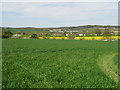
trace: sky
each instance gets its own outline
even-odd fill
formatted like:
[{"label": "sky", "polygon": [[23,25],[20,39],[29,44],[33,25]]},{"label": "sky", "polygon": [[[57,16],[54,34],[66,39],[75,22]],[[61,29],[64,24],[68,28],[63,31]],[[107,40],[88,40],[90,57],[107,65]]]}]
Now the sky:
[{"label": "sky", "polygon": [[3,2],[118,2],[120,0],[0,0]]},{"label": "sky", "polygon": [[[118,23],[118,4],[117,0],[110,0],[112,2],[107,2],[108,0],[104,0],[105,2],[81,2],[44,2],[46,1],[42,2],[12,2],[5,0],[6,1],[2,2],[2,9],[0,9],[0,16],[2,19],[2,23],[1,21],[0,26],[11,27],[55,27],[70,26],[89,25],[117,25]],[[98,1],[100,1],[101,0],[96,0]]]}]

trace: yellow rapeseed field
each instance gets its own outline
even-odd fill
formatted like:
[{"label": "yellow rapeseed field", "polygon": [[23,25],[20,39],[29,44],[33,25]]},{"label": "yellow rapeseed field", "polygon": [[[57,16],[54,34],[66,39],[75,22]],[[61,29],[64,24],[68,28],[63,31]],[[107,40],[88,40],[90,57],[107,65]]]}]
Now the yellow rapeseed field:
[{"label": "yellow rapeseed field", "polygon": [[[120,36],[107,36],[109,37],[101,36],[93,36],[89,37],[85,36],[87,37],[76,37],[73,39],[78,40],[98,40],[111,39],[116,39],[114,40],[120,39]],[[46,37],[49,39],[69,39],[66,37]],[[45,39],[42,37],[37,37],[40,39]]]}]

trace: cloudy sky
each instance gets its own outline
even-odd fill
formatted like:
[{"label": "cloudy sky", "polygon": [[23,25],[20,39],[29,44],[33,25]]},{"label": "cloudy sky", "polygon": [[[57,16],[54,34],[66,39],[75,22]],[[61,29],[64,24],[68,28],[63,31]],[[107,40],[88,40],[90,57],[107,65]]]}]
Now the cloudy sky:
[{"label": "cloudy sky", "polygon": [[112,25],[117,25],[118,21],[118,2],[116,2],[118,0],[113,0],[114,2],[7,2],[7,1],[2,3],[2,8],[0,11],[0,18],[2,15],[2,21],[1,26],[6,26],[19,27],[23,26],[23,27],[27,26],[28,27],[47,27],[66,26],[73,26],[93,24]]}]

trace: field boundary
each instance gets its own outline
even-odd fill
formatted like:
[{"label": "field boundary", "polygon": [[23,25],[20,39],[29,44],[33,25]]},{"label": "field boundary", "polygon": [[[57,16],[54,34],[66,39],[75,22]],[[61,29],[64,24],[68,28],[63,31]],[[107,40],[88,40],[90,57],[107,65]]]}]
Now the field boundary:
[{"label": "field boundary", "polygon": [[103,57],[98,59],[98,64],[102,71],[108,76],[112,79],[117,83],[118,83],[118,78],[119,76],[114,72],[112,70],[109,65],[109,61],[110,63],[112,59],[113,61],[113,59],[116,55],[114,52],[113,54],[109,54],[104,56]]}]

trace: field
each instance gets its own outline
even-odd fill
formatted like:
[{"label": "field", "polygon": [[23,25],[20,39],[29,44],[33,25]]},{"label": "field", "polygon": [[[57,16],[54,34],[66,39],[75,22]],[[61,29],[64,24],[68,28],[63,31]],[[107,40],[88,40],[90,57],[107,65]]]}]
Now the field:
[{"label": "field", "polygon": [[[107,37],[103,36],[88,36],[90,37],[84,36],[85,37],[82,36],[80,37],[76,37],[73,39],[78,40],[108,40],[106,39],[111,40],[119,40],[120,38],[120,36],[111,36]],[[70,39],[67,37],[45,37],[48,39]],[[44,37],[38,37],[38,39],[44,39]]]},{"label": "field", "polygon": [[116,88],[118,87],[118,83],[117,76],[118,72],[117,68],[118,62],[118,43],[117,41],[111,42],[113,41],[99,41],[69,40],[50,40],[32,39],[3,39],[3,52],[2,50],[3,55],[2,58],[3,58],[2,62],[3,74],[2,80],[3,88]]},{"label": "field", "polygon": [[35,32],[40,33],[47,32],[49,31],[41,30],[32,29],[28,29],[20,28],[22,29],[18,28],[19,29],[15,28],[8,28],[4,30],[9,30],[13,33],[20,32],[27,32],[25,33],[31,32]]}]

